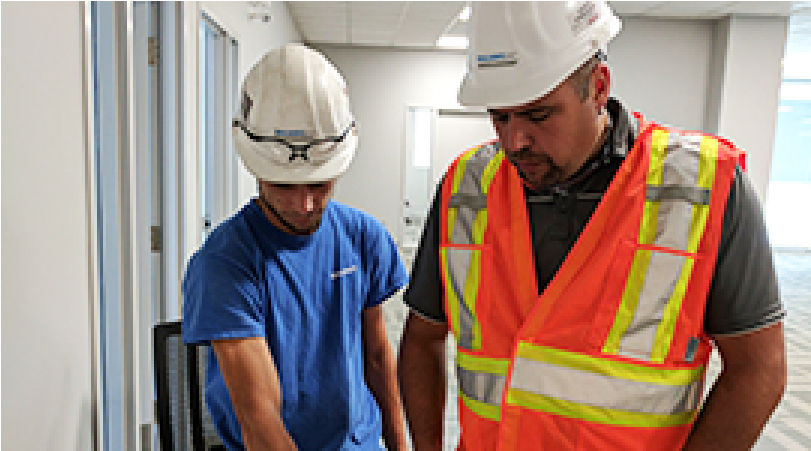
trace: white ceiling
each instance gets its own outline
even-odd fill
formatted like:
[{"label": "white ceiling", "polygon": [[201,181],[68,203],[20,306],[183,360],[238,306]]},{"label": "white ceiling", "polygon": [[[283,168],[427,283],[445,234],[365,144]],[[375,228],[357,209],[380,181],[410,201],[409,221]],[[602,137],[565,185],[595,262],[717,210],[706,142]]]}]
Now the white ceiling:
[{"label": "white ceiling", "polygon": [[[402,1],[288,1],[289,8],[295,22],[306,43],[321,44],[432,48],[441,34],[465,35],[465,24],[455,18],[468,2]],[[794,15],[792,19],[792,31],[811,36],[811,2],[769,1],[611,1],[611,6],[619,16],[714,19],[734,14],[778,16]]]}]

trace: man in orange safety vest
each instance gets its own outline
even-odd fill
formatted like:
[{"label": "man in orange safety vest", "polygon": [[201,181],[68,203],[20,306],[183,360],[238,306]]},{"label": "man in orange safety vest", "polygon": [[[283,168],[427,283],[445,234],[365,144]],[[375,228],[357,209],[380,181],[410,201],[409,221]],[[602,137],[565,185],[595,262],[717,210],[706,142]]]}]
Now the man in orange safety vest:
[{"label": "man in orange safety vest", "polygon": [[[752,447],[785,390],[786,372],[783,319],[770,248],[756,196],[742,168],[743,153],[724,138],[662,126],[630,110],[610,95],[611,73],[605,61],[607,43],[619,32],[620,22],[604,2],[482,2],[474,5],[468,72],[459,91],[460,104],[487,108],[499,139],[463,152],[447,171],[434,200],[404,301],[411,307],[400,349],[398,372],[413,442],[417,450],[441,449],[446,385],[444,342],[450,330],[455,338],[461,450],[743,450]],[[714,343],[725,366],[705,402],[701,404],[706,369]]]}]

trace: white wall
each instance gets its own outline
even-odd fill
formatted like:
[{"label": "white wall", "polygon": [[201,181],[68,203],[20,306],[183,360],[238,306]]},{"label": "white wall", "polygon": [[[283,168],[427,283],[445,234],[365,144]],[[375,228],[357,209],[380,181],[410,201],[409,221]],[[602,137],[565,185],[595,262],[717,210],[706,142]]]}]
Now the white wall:
[{"label": "white wall", "polygon": [[739,17],[733,16],[725,26],[728,30],[726,51],[724,55],[724,75],[719,100],[717,133],[730,139],[747,153],[747,172],[761,200],[766,203],[776,127],[782,71],[781,67],[788,28],[788,19],[773,17]]},{"label": "white wall", "polygon": [[88,215],[84,132],[82,6],[81,2],[2,2],[2,413],[3,449],[35,450],[92,450],[91,379],[91,313],[90,308]]},{"label": "white wall", "polygon": [[662,124],[692,130],[703,130],[713,28],[712,21],[624,18],[622,32],[609,44],[608,62],[612,69],[613,94],[623,100],[629,108],[642,112],[648,118]]},{"label": "white wall", "polygon": [[347,80],[348,90],[359,130],[359,148],[355,159],[349,169],[337,184],[335,199],[371,213],[383,222],[396,238],[399,229],[402,197],[402,153],[405,147],[406,112],[409,106],[459,107],[456,97],[459,82],[464,74],[466,61],[464,54],[368,48],[360,49],[333,47],[321,47],[322,52],[341,70]]},{"label": "white wall", "polygon": [[[270,2],[270,22],[248,21],[246,2],[214,1],[200,2],[201,8],[207,14],[239,42],[239,61],[240,83],[255,62],[269,50],[276,48],[291,42],[300,42],[300,35],[294,24],[286,2]],[[256,190],[255,180],[240,162],[239,194],[240,204],[252,196]]]}]

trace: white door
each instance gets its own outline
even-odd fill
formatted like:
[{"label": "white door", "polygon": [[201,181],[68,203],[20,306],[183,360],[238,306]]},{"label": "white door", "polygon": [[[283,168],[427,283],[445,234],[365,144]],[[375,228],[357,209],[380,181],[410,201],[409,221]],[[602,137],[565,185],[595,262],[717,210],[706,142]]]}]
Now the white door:
[{"label": "white door", "polygon": [[485,112],[473,112],[458,110],[439,109],[436,115],[434,140],[432,148],[432,181],[434,185],[439,182],[449,166],[457,156],[466,150],[485,142],[495,139],[496,135],[492,126],[489,115]]}]

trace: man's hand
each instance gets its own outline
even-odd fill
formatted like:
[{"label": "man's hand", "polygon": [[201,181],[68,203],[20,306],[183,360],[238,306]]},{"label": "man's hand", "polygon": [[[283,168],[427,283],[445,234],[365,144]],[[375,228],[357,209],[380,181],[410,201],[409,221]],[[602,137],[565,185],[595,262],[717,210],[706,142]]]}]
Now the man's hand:
[{"label": "man's hand", "polygon": [[723,363],[723,369],[704,405],[685,448],[690,451],[705,450],[749,450],[755,443],[773,411],[777,406],[785,390],[787,374],[783,328],[782,322],[763,329],[740,335],[715,338],[716,344]]},{"label": "man's hand", "polygon": [[412,312],[407,319],[400,348],[398,367],[398,374],[408,422],[415,451],[434,450],[441,450],[443,439],[443,420],[447,382],[446,365],[446,341],[448,330],[446,324],[430,322]]},{"label": "man's hand", "polygon": [[212,341],[211,345],[214,351],[240,424],[246,449],[250,451],[265,450],[297,450],[296,446],[283,424],[281,415],[282,395],[277,371],[265,338],[254,337],[242,339]]}]

